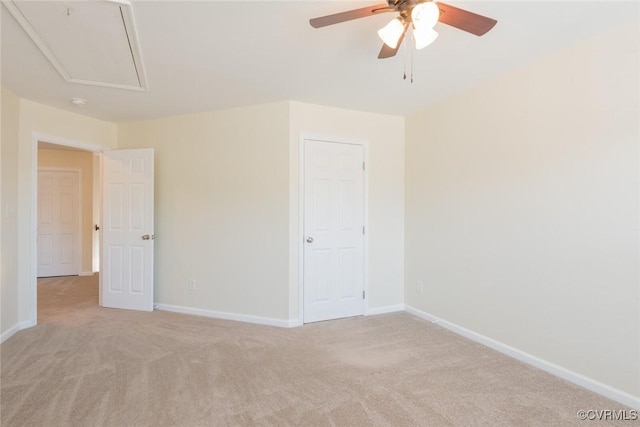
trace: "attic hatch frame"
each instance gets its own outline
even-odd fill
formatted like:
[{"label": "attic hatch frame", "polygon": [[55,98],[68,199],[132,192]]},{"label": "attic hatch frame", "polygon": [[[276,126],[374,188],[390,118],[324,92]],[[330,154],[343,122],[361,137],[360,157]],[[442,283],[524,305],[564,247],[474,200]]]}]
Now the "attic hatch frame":
[{"label": "attic hatch frame", "polygon": [[128,42],[129,49],[131,53],[133,64],[139,85],[131,85],[80,79],[73,78],[65,67],[47,45],[16,4],[16,0],[7,0],[2,3],[15,19],[21,27],[65,81],[69,83],[73,83],[138,91],[148,91],[148,84],[144,68],[140,46],[134,20],[132,6],[129,0],[90,0],[94,2],[109,4],[117,6],[121,14],[123,26]]}]

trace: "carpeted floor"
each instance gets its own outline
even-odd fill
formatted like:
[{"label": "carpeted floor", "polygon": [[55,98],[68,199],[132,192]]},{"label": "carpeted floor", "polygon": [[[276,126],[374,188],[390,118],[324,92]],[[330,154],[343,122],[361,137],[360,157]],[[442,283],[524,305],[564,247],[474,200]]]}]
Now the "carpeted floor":
[{"label": "carpeted floor", "polygon": [[246,425],[295,426],[504,426],[630,425],[634,422],[579,421],[575,415],[579,409],[625,409],[618,404],[572,385],[405,313],[345,319],[284,329],[163,312],[146,313],[100,308],[97,304],[97,279],[93,277],[40,279],[38,287],[39,326],[16,334],[1,346],[1,426],[242,426]]}]

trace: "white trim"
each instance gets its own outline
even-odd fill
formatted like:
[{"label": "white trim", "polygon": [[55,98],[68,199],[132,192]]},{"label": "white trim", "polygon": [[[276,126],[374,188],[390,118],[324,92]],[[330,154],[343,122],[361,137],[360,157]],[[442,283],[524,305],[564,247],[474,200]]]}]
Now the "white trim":
[{"label": "white trim", "polygon": [[0,337],[0,344],[4,343],[8,339],[10,338],[18,332],[32,327],[37,325],[30,321],[24,321],[16,324],[3,333]]},{"label": "white trim", "polygon": [[92,152],[92,170],[93,174],[92,179],[92,197],[93,201],[92,210],[92,222],[91,226],[92,230],[92,239],[91,243],[92,247],[92,272],[99,272],[100,264],[100,229],[96,230],[95,227],[101,225],[101,211],[102,201],[101,186],[102,182],[101,167],[102,153],[96,152]]},{"label": "white trim", "polygon": [[28,321],[24,321],[19,323],[19,329],[20,331],[36,326],[36,323],[34,322]]},{"label": "white trim", "polygon": [[106,0],[115,3],[121,3],[121,9],[124,19],[134,63],[139,81],[140,87],[123,87],[126,89],[131,89],[145,91],[149,90],[147,77],[146,74],[136,25],[133,13],[133,7],[129,0]]},{"label": "white trim", "polygon": [[79,276],[83,277],[88,276],[93,276],[94,274],[94,272],[90,271],[81,271],[79,274]]},{"label": "white trim", "polygon": [[369,308],[365,314],[366,316],[400,312],[405,311],[405,304],[398,304],[394,305],[385,306],[381,307]]},{"label": "white trim", "polygon": [[[98,154],[99,174],[98,178],[99,182],[98,186],[99,188],[98,222],[99,226],[98,235],[99,242],[98,247],[98,256],[100,269],[102,265],[103,255],[102,247],[103,229],[103,213],[104,209],[103,184],[104,179],[103,168],[104,157],[102,153]],[[102,295],[103,293],[103,274],[100,274],[98,278],[98,303],[101,308],[103,305]],[[94,172],[94,177],[96,176]],[[94,189],[96,188],[94,184]]]},{"label": "white trim", "polygon": [[122,14],[124,28],[128,38],[133,64],[138,80],[138,85],[133,85],[95,81],[73,78],[25,16],[16,4],[16,0],[6,0],[3,4],[33,42],[65,81],[73,83],[139,91],[147,91],[148,87],[135,23],[133,16],[132,6],[129,0],[96,0],[105,3],[112,3],[118,6]]},{"label": "white trim", "polygon": [[593,379],[532,355],[483,335],[410,306],[406,304],[405,311],[423,319],[439,325],[461,336],[486,346],[506,355],[556,376],[591,391],[618,402],[634,409],[640,409],[640,398],[617,389]]},{"label": "white trim", "polygon": [[20,324],[16,324],[10,328],[6,331],[0,335],[0,344],[3,343],[8,339],[20,331]]},{"label": "white trim", "polygon": [[365,164],[364,171],[363,193],[364,198],[363,202],[364,206],[363,220],[365,228],[363,246],[363,287],[365,292],[364,307],[364,315],[372,314],[369,305],[370,297],[369,280],[369,199],[369,183],[368,176],[370,167],[369,166],[369,150],[368,141],[362,141],[363,151],[363,160]]},{"label": "white trim", "polygon": [[304,324],[304,246],[303,242],[304,234],[304,141],[308,136],[301,133],[299,143],[299,154],[298,173],[299,177],[298,200],[299,204],[298,209],[298,234],[296,239],[298,244],[298,319],[301,325]]},{"label": "white trim", "polygon": [[[638,233],[636,237],[640,242],[640,214],[638,217]],[[638,292],[637,295],[636,307],[640,307],[640,292]],[[636,409],[640,409],[640,398],[636,398]],[[640,325],[640,308],[637,312],[637,317],[638,325]],[[639,183],[640,181],[640,168],[637,168],[637,177]],[[640,149],[637,153],[637,161],[640,161]],[[640,210],[640,204],[636,201],[636,208]],[[638,289],[640,289],[640,280],[638,280],[637,285]],[[636,259],[640,263],[640,257]],[[639,200],[639,198],[635,200]]]},{"label": "white trim", "polygon": [[286,320],[264,317],[249,315],[225,312],[202,309],[165,304],[155,303],[154,308],[159,310],[199,316],[218,319],[229,320],[262,325],[289,328],[301,325],[297,319],[293,320]]},{"label": "white trim", "polygon": [[287,322],[289,323],[289,327],[297,327],[304,326],[302,319],[291,319]]},{"label": "white trim", "polygon": [[84,150],[94,152],[99,152],[111,150],[111,148],[103,145],[91,143],[53,136],[36,132],[32,132],[32,139],[36,139],[36,150],[37,148],[37,142],[40,141],[52,144],[75,148],[76,149]]},{"label": "white trim", "polygon": [[368,162],[369,144],[367,140],[348,139],[347,138],[323,135],[306,132],[300,132],[299,143],[299,187],[298,191],[299,195],[298,218],[298,234],[297,238],[298,244],[298,321],[300,325],[304,324],[304,245],[303,241],[304,233],[304,179],[305,175],[304,162],[304,140],[311,140],[343,144],[358,145],[362,146],[363,150],[363,159],[366,165],[363,177],[363,207],[364,211],[363,219],[365,230],[363,245],[363,289],[365,293],[363,312],[364,315],[370,314],[368,305],[369,297],[369,284],[368,241],[369,229],[368,219],[369,203],[368,191],[369,189],[368,178],[369,164]]}]

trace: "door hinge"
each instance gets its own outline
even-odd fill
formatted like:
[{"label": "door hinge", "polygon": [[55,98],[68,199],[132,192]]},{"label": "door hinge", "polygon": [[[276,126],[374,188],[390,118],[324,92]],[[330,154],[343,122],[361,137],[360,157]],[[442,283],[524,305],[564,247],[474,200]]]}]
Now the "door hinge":
[{"label": "door hinge", "polygon": [[363,171],[365,170],[365,162],[362,163]]},{"label": "door hinge", "polygon": [[365,299],[365,292],[363,289],[362,298]]},{"label": "door hinge", "polygon": [[365,232],[365,226],[363,226],[362,229],[362,233],[364,236]]}]

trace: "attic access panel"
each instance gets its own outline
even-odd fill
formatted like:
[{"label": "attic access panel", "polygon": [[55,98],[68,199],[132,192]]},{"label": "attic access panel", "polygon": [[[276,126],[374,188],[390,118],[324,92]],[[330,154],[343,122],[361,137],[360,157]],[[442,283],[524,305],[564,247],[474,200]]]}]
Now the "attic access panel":
[{"label": "attic access panel", "polygon": [[60,74],[67,82],[136,90],[148,90],[133,18],[131,4],[124,0],[56,1],[23,1],[11,0],[3,3],[33,41]]}]

